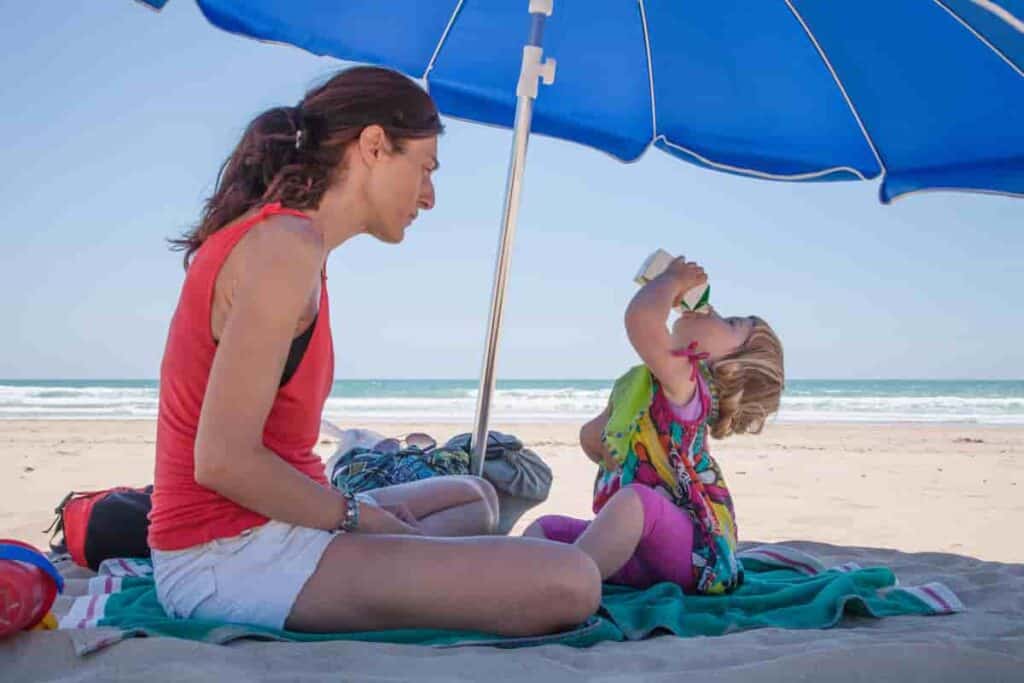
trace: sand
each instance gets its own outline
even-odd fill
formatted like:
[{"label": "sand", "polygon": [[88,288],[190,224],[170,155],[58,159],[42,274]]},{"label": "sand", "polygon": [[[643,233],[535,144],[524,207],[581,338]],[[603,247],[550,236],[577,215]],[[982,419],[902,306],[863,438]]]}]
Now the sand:
[{"label": "sand", "polygon": [[[711,639],[658,638],[638,643],[606,644],[583,651],[554,646],[518,651],[480,649],[436,650],[406,646],[341,643],[293,644],[244,643],[223,647],[166,639],[131,640],[81,660],[73,655],[65,633],[28,634],[0,644],[0,680],[319,680],[590,680],[675,680],[694,675],[710,681],[787,680],[1024,680],[1024,484],[1024,428],[963,425],[898,425],[774,424],[762,435],[712,443],[736,500],[741,537],[752,542],[791,542],[831,563],[889,564],[906,584],[942,580],[960,595],[969,611],[950,617],[900,617],[880,621],[848,620],[838,629],[805,632],[764,630]],[[152,422],[0,421],[0,535],[44,545],[53,507],[67,491],[151,482],[155,427]],[[547,459],[556,476],[550,499],[525,515],[518,528],[546,511],[587,517],[593,469],[578,448],[575,424],[494,424],[494,428],[515,433]],[[366,425],[389,435],[424,430],[442,439],[468,429],[467,424]],[[318,450],[328,456],[333,444],[325,441]]]}]

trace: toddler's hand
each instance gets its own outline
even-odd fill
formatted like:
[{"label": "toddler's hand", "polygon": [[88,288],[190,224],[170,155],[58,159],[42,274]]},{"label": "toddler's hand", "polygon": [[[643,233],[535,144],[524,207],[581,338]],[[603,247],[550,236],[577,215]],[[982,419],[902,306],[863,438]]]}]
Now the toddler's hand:
[{"label": "toddler's hand", "polygon": [[609,453],[605,452],[602,456],[602,464],[603,468],[607,471],[613,472],[619,469],[619,464]]},{"label": "toddler's hand", "polygon": [[662,277],[670,278],[677,282],[680,292],[684,292],[695,287],[705,284],[708,279],[702,266],[695,262],[687,262],[684,258],[680,257],[673,260],[663,273]]}]

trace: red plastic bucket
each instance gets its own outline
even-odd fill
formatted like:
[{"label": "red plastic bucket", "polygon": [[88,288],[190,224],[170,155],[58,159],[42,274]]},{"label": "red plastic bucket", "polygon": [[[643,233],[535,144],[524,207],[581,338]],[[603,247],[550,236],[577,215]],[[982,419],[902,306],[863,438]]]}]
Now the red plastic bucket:
[{"label": "red plastic bucket", "polygon": [[31,545],[10,539],[0,539],[0,638],[8,637],[22,630],[31,628],[40,622],[49,611],[59,591],[63,590],[63,579],[46,557]]}]

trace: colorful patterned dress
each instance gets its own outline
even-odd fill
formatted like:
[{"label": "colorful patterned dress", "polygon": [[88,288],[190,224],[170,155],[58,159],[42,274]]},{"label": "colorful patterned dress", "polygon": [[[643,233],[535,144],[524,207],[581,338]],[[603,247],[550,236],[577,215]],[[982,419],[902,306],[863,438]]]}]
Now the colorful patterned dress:
[{"label": "colorful patterned dress", "polygon": [[717,415],[717,404],[712,377],[704,354],[695,353],[696,344],[673,354],[689,358],[702,408],[697,418],[691,421],[680,421],[658,381],[645,365],[635,366],[616,381],[611,394],[612,412],[601,439],[620,468],[610,471],[602,466],[595,484],[594,512],[598,513],[616,491],[630,484],[641,484],[654,488],[686,513],[694,525],[692,558],[697,593],[719,594],[731,591],[742,583],[742,568],[736,559],[737,533],[733,503],[720,470],[708,450],[708,425]]}]

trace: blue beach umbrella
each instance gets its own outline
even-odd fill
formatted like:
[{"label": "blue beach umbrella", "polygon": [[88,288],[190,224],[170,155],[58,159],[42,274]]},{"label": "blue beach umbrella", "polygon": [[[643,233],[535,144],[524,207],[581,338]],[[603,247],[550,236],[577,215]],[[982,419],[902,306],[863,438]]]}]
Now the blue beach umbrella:
[{"label": "blue beach umbrella", "polygon": [[[652,146],[685,161],[716,170],[766,179],[790,181],[879,180],[881,202],[924,190],[959,190],[1024,196],[1024,0],[560,0],[556,9],[553,0],[196,0],[207,20],[224,30],[259,39],[290,44],[318,55],[391,67],[423,81],[445,115],[515,129],[473,440],[475,468],[481,468],[507,274],[519,203],[528,137],[531,131],[584,144],[628,163]],[[557,84],[538,98],[539,84],[555,82],[556,60],[544,57],[545,50],[557,60]],[[158,10],[168,0],[141,0]]]}]

